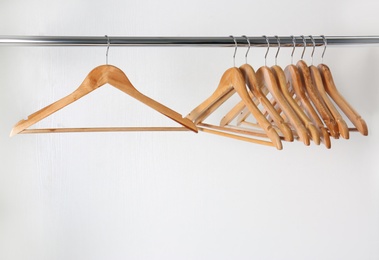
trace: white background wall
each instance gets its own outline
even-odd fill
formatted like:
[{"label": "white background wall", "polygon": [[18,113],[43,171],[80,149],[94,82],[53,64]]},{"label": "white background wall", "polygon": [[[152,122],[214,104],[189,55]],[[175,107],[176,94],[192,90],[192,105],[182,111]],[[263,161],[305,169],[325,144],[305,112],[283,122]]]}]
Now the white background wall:
[{"label": "white background wall", "polygon": [[[369,260],[379,259],[379,178],[378,171],[379,107],[379,47],[329,47],[324,60],[332,69],[338,88],[366,120],[370,132],[368,138],[352,132],[350,140],[332,140],[332,150],[313,145],[306,147],[300,143],[285,143],[283,151],[201,133],[97,133],[46,135],[20,135],[9,139],[8,134],[17,121],[73,91],[82,81],[91,69],[105,62],[105,48],[54,48],[0,47],[0,62],[0,259],[276,259],[352,259]],[[306,1],[202,1],[140,1],[35,1],[1,0],[0,5],[0,35],[85,35],[166,36],[291,35],[378,35],[378,1]],[[140,91],[185,115],[212,93],[224,71],[232,66],[232,48],[110,48],[109,62],[121,68]],[[171,121],[111,87],[104,87],[41,122],[38,126],[93,126],[171,125]],[[251,49],[249,60],[256,69],[264,64],[264,49]],[[280,52],[279,63],[283,67],[290,63],[290,49]],[[237,54],[237,64],[244,62],[242,48]],[[317,49],[314,63],[319,63],[322,49]],[[273,50],[267,63],[273,63]],[[301,56],[299,48],[294,56]]]}]

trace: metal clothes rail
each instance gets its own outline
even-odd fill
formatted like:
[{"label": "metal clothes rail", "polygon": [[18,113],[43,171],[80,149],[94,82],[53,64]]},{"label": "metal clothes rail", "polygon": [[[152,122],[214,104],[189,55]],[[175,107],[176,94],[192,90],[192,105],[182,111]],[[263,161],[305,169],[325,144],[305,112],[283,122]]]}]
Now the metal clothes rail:
[{"label": "metal clothes rail", "polygon": [[[235,43],[232,37],[139,37],[109,36],[0,36],[0,47],[3,46],[107,46],[109,43],[112,47],[117,46],[148,46],[155,47],[165,46],[203,47],[234,47]],[[379,36],[325,36],[328,46],[359,45],[379,45]],[[279,36],[280,44],[281,47],[292,47],[294,38],[297,46],[304,46],[303,38],[300,36]],[[247,36],[252,47],[267,47],[267,42],[265,36]],[[234,36],[238,46],[248,46],[246,37],[238,36]],[[320,36],[313,36],[314,41],[316,46],[320,46],[324,45],[324,39]],[[267,36],[270,46],[277,46],[278,42],[277,38],[273,36]],[[312,38],[308,36],[304,36],[307,46],[313,46]]]}]

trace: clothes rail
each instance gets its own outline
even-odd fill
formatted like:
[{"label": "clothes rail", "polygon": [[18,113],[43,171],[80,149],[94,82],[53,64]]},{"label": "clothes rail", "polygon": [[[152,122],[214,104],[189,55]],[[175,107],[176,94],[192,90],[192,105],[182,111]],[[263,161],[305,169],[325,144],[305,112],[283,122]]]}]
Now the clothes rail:
[{"label": "clothes rail", "polygon": [[[112,47],[117,46],[144,46],[159,47],[163,46],[206,47],[235,47],[235,43],[231,37],[143,37],[105,36],[0,36],[0,46],[106,46],[110,43]],[[328,46],[355,45],[379,45],[379,36],[325,36]],[[249,36],[248,38],[252,47],[267,47],[266,37],[260,36]],[[281,47],[293,47],[293,36],[279,36]],[[248,46],[247,42],[245,37],[235,37],[238,46]],[[320,35],[313,36],[316,46],[321,46],[325,43]],[[267,36],[271,47],[277,46],[277,39],[273,36]],[[303,40],[301,36],[295,36],[295,41],[297,46],[303,46]],[[307,46],[313,46],[313,42],[307,34],[305,38]]]}]

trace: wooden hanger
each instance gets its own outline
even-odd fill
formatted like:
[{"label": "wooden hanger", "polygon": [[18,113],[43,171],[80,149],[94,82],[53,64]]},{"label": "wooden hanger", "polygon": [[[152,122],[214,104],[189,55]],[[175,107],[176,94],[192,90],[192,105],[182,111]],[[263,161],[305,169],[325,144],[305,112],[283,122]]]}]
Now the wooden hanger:
[{"label": "wooden hanger", "polygon": [[324,102],[319,95],[318,91],[315,88],[311,79],[309,69],[305,61],[301,60],[297,62],[297,66],[299,70],[300,74],[302,78],[303,86],[306,90],[310,99],[314,105],[319,114],[323,120],[329,131],[330,135],[336,139],[340,138],[339,137],[338,127],[335,120],[329,110],[326,106]]},{"label": "wooden hanger", "polygon": [[[295,109],[297,109],[292,107],[293,99],[284,92],[283,93],[283,89],[287,89],[287,84],[284,72],[281,67],[276,65],[277,57],[279,53],[281,44],[278,36],[275,36],[277,40],[278,48],[275,57],[275,65],[270,68],[276,80],[277,88],[274,84],[275,89],[274,90],[278,94],[274,94],[275,102],[279,101],[278,105],[280,110],[281,109],[288,118],[293,127],[297,133],[299,137],[299,139],[303,141],[306,145],[309,145],[309,140],[308,133],[307,129],[301,120],[298,116]],[[311,131],[311,137],[316,144],[319,144],[320,140],[319,137],[315,131]],[[266,57],[268,53],[269,49],[269,42],[268,37],[264,36],[266,38],[267,46]],[[280,100],[283,100],[282,105],[280,105]]]},{"label": "wooden hanger", "polygon": [[329,150],[331,147],[330,137],[326,128],[311,104],[309,99],[306,94],[300,73],[298,69],[295,65],[292,64],[287,66],[284,70],[288,84],[288,89],[296,94],[296,99],[299,104],[307,114],[312,121],[315,126],[319,129],[320,135],[320,139],[325,145]]},{"label": "wooden hanger", "polygon": [[[338,135],[342,136],[343,138],[348,139],[349,137],[349,131],[347,125],[344,120],[327,95],[325,91],[320,73],[317,68],[318,67],[313,66],[313,55],[315,50],[316,44],[312,35],[309,35],[310,38],[313,44],[313,50],[311,55],[312,61],[312,65],[308,67],[312,83],[313,83],[314,89],[319,95],[319,97],[333,117],[337,125]],[[303,55],[306,47],[306,43],[304,40],[304,48]],[[324,48],[324,53],[323,51],[322,58],[323,56],[326,48]],[[305,40],[304,36],[301,37]],[[325,46],[326,47],[326,43]]]},{"label": "wooden hanger", "polygon": [[[261,103],[265,110],[262,114],[266,116],[270,115],[272,119],[271,123],[275,124],[277,131],[283,134],[283,140],[292,142],[294,140],[292,132],[290,128],[271,103],[267,98],[261,91],[261,89],[256,85],[258,85],[254,69],[247,63],[239,67],[239,68],[245,78],[246,84],[250,91],[250,97],[257,106]],[[222,126],[228,125],[245,107],[247,112],[248,110],[243,101],[241,101],[231,110],[224,116],[220,123],[221,127]],[[251,126],[255,126],[256,125],[249,122],[243,121],[245,123]],[[249,112],[245,114],[250,114]]]},{"label": "wooden hanger", "polygon": [[58,132],[77,132],[100,131],[167,131],[184,130],[180,128],[172,128],[166,127],[160,128],[144,127],[138,128],[134,127],[130,128],[80,128],[58,129],[43,129],[40,131],[37,129],[28,130],[27,128],[75,101],[107,83],[113,86],[138,100],[143,103],[191,130],[197,132],[197,128],[191,120],[184,118],[178,113],[139,92],[131,83],[125,74],[117,67],[110,65],[101,65],[92,70],[87,76],[82,83],[74,92],[50,105],[30,115],[27,120],[21,120],[12,129],[10,136],[13,136],[19,133]]},{"label": "wooden hanger", "polygon": [[[363,119],[358,113],[345,99],[339,92],[336,87],[333,79],[332,74],[328,66],[324,64],[319,64],[318,68],[322,77],[322,80],[326,91],[329,95],[340,108],[362,135],[367,136],[368,134],[368,130],[366,122]],[[353,128],[349,130],[354,130]]]},{"label": "wooden hanger", "polygon": [[[200,130],[204,130],[205,127],[214,129],[211,131],[218,131],[218,134],[226,136],[223,132],[234,131],[228,127],[215,126],[208,124],[202,124],[203,119],[204,120],[233,94],[237,92],[245,104],[256,119],[263,130],[266,137],[270,138],[270,142],[266,141],[263,144],[261,140],[255,140],[251,137],[250,141],[262,144],[274,146],[280,151],[282,148],[282,144],[279,136],[272,126],[252,101],[245,84],[244,78],[240,70],[236,67],[232,67],[225,72],[222,76],[219,85],[212,95],[190,112],[187,116],[187,118],[194,122]],[[250,135],[254,135],[258,136],[263,134],[261,133],[255,133],[251,131],[244,131]],[[227,137],[233,137],[232,135]]]},{"label": "wooden hanger", "polygon": [[309,137],[307,131],[293,110],[287,102],[279,88],[278,83],[273,73],[269,67],[265,66],[259,68],[256,74],[258,82],[259,87],[268,89],[280,108],[287,117],[290,124],[294,127],[299,138],[306,146],[310,145]]},{"label": "wooden hanger", "polygon": [[280,75],[280,80],[281,84],[279,84],[279,86],[284,96],[291,107],[299,118],[310,134],[311,138],[316,145],[320,145],[320,134],[319,132],[315,126],[309,118],[304,112],[295,99],[294,95],[294,91],[292,87],[292,86],[288,80],[285,75],[285,73],[280,67],[280,70],[273,68],[271,68],[276,70],[276,75]]},{"label": "wooden hanger", "polygon": [[325,90],[321,75],[317,67],[313,65],[312,64],[309,68],[310,74],[315,87],[316,87],[320,96],[324,102],[331,113],[336,122],[338,127],[338,131],[341,137],[345,139],[349,139],[349,130],[347,125],[343,118],[339,112],[329,98]]},{"label": "wooden hanger", "polygon": [[304,116],[304,113],[299,113],[300,107],[298,106],[293,98],[293,96],[289,95],[288,88],[287,80],[283,69],[279,66],[276,65],[271,67],[271,69],[275,76],[277,80],[279,86],[284,97],[296,115],[296,118],[294,122],[296,125],[294,126],[297,132],[301,131],[304,136],[309,132],[311,138],[316,145],[320,145],[320,134],[316,128],[307,117],[305,120],[301,120],[301,116]]},{"label": "wooden hanger", "polygon": [[[275,76],[269,67],[263,67],[258,70],[259,74],[259,79],[260,81],[256,83],[257,89],[261,94],[265,96],[269,93],[274,97],[271,104],[277,106],[274,108],[278,111],[283,112],[289,124],[293,126],[296,134],[306,145],[310,145],[307,131],[302,123],[285,99],[282,94],[278,86]],[[238,120],[237,119],[238,123],[247,123],[251,125],[251,123],[244,121],[249,114],[248,109],[247,111],[245,105],[240,102],[223,118],[222,124],[230,121],[234,119],[236,115],[240,113],[240,116]],[[313,132],[313,136],[317,143],[317,135]]]},{"label": "wooden hanger", "polygon": [[[255,84],[252,84],[257,86],[256,96],[266,96],[269,92],[274,97],[273,101],[277,107],[277,111],[279,110],[284,113],[289,122],[295,130],[296,134],[297,134],[299,139],[305,143],[303,144],[309,145],[309,139],[307,131],[291,107],[286,101],[281,92],[276,81],[275,76],[268,67],[265,66],[260,68],[253,78],[257,79]],[[223,120],[227,121],[236,114],[237,111],[243,111],[238,119],[238,123],[246,123],[245,119],[247,118],[248,112],[246,108],[243,108],[243,104],[237,104],[237,106],[228,114],[226,116]],[[266,36],[262,36],[266,38],[267,45],[267,49],[265,57],[266,60],[270,45],[268,38]],[[278,54],[280,47],[279,39],[277,36],[279,46],[277,54]],[[248,40],[249,45],[250,47],[250,43]],[[245,56],[247,56],[247,52]]]}]

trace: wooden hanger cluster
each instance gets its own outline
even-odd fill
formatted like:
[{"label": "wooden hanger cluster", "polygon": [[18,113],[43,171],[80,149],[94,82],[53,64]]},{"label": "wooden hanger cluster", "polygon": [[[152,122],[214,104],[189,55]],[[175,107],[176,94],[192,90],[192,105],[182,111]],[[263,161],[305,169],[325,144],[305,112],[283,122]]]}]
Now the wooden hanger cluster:
[{"label": "wooden hanger cluster", "polygon": [[[282,69],[279,65],[261,67],[256,71],[247,62],[247,55],[250,48],[249,38],[245,37],[249,44],[249,48],[246,54],[246,63],[238,68],[234,66],[224,72],[218,86],[212,95],[195,108],[184,118],[178,113],[141,93],[135,88],[121,69],[108,64],[108,58],[109,42],[107,50],[107,64],[96,67],[88,74],[81,85],[72,93],[32,114],[25,120],[19,121],[12,129],[11,136],[21,133],[95,132],[116,131],[201,131],[250,142],[275,147],[280,151],[283,147],[282,142],[298,140],[309,146],[312,142],[317,145],[323,143],[327,148],[331,148],[331,137],[335,139],[341,138],[348,139],[350,131],[358,131],[364,135],[368,135],[368,129],[364,120],[339,92],[334,82],[330,69],[324,64],[308,66],[302,59],[295,64],[291,64]],[[182,125],[182,127],[115,127],[27,129],[33,125],[105,84],[111,85]],[[235,93],[239,94],[240,100],[221,120],[219,126],[203,122]],[[341,110],[355,127],[350,129],[340,111]],[[293,36],[293,47],[292,56],[297,44]],[[266,36],[267,45],[266,59],[269,48],[268,38]],[[234,61],[237,48],[237,44],[233,36],[235,44]],[[305,38],[303,37],[304,46],[303,57],[306,46]],[[280,42],[278,37],[278,50],[275,61],[280,48]],[[324,38],[325,51],[326,46],[326,39]]]},{"label": "wooden hanger cluster", "polygon": [[[291,64],[282,69],[278,64],[271,67],[263,66],[256,71],[247,63],[241,66],[228,69],[223,75],[218,86],[212,95],[193,110],[187,117],[203,130],[210,133],[275,147],[279,150],[283,149],[282,141],[292,142],[294,140],[298,140],[309,146],[311,142],[317,145],[323,143],[327,149],[331,148],[331,137],[335,139],[341,138],[348,139],[350,131],[358,131],[363,135],[368,135],[368,129],[364,120],[339,92],[334,82],[330,69],[324,64],[308,66],[303,59],[295,64]],[[232,96],[236,91],[241,99],[221,120],[219,125],[212,125],[203,121]],[[350,129],[339,111],[343,112],[355,127]],[[237,44],[233,36],[235,43],[234,59],[237,48]],[[269,46],[268,38],[266,37],[268,46],[265,58],[267,57]],[[246,58],[250,47],[249,39],[245,37],[249,44],[249,48],[245,56]],[[278,36],[278,52],[280,48],[280,42]],[[294,36],[293,38],[294,50],[296,45]],[[304,36],[304,46],[303,57],[306,45]],[[326,48],[326,40],[323,36],[325,48]]]}]

